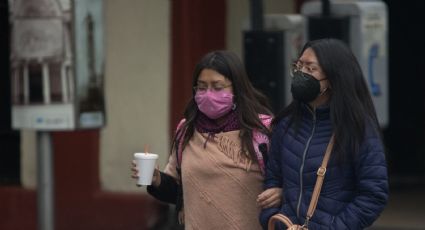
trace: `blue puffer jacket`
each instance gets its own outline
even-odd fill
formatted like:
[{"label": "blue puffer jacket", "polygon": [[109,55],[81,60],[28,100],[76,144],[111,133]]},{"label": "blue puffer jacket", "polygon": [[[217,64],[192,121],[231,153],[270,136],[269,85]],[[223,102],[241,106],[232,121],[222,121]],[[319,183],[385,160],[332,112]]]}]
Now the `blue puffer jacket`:
[{"label": "blue puffer jacket", "polygon": [[[309,225],[309,229],[333,229],[337,230],[348,229],[363,229],[372,224],[383,210],[388,198],[388,192],[387,169],[383,147],[378,134],[373,128],[367,127],[365,139],[360,147],[360,153],[353,162],[338,166],[331,156],[318,204],[313,217]],[[266,229],[268,219],[275,213],[280,212],[289,217],[294,223],[303,225],[316,180],[316,173],[322,162],[324,154],[332,133],[332,127],[330,117],[329,108],[318,108],[314,112],[305,107],[302,122],[296,134],[293,128],[288,129],[288,118],[283,118],[275,128],[272,136],[271,145],[265,180],[265,188],[283,186],[282,203],[281,208],[272,208],[263,210],[260,216],[260,220],[264,228]]]}]

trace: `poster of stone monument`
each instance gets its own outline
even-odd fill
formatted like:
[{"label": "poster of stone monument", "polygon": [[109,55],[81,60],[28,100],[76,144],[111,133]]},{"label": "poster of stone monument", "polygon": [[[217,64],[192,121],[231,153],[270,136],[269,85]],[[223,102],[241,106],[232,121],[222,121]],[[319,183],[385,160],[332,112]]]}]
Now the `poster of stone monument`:
[{"label": "poster of stone monument", "polygon": [[12,90],[12,126],[18,129],[22,128],[52,130],[84,128],[95,128],[103,126],[105,121],[104,108],[103,78],[104,72],[103,27],[103,13],[102,0],[9,0],[11,35],[11,68]]}]

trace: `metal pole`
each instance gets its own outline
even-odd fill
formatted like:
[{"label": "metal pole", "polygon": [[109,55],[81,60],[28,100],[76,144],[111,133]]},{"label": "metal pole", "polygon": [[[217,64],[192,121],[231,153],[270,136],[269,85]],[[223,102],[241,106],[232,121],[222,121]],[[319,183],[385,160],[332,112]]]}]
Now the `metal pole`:
[{"label": "metal pole", "polygon": [[53,158],[52,149],[51,134],[46,131],[37,131],[38,156],[37,159],[37,180],[38,216],[38,230],[54,230],[54,208],[53,165]]},{"label": "metal pole", "polygon": [[251,30],[256,31],[262,31],[263,29],[263,1],[261,0],[250,0],[250,12],[251,26]]},{"label": "metal pole", "polygon": [[322,16],[327,17],[329,17],[331,14],[330,0],[322,0]]}]

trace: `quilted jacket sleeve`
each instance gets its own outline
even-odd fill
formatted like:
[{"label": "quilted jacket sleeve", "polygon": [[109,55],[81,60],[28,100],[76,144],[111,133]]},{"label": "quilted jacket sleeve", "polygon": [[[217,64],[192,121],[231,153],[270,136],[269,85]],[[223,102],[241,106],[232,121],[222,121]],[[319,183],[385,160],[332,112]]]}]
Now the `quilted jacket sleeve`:
[{"label": "quilted jacket sleeve", "polygon": [[356,178],[357,182],[357,194],[349,205],[348,204],[344,211],[334,217],[333,221],[330,227],[331,230],[346,229],[363,229],[372,224],[378,217],[383,210],[387,202],[388,196],[388,183],[387,170],[385,156],[382,144],[376,132],[369,132],[360,150],[360,154],[355,162]]},{"label": "quilted jacket sleeve", "polygon": [[[280,162],[281,156],[280,149],[280,145],[282,140],[283,130],[279,124],[274,130],[272,136],[271,140],[271,144],[268,159],[269,157],[266,167],[266,172],[264,184],[264,189],[275,187],[282,187],[281,163]],[[263,229],[267,229],[267,224],[270,217],[275,213],[279,212],[280,208],[268,208],[262,210],[260,214],[260,221]]]}]

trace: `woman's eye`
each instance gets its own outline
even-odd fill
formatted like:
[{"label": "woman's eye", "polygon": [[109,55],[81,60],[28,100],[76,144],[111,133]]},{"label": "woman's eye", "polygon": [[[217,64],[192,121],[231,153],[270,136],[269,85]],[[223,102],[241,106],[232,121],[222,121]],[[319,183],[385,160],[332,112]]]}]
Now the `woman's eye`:
[{"label": "woman's eye", "polygon": [[224,87],[220,86],[215,86],[214,85],[213,90],[217,91],[221,91]]},{"label": "woman's eye", "polygon": [[195,91],[202,91],[202,92],[207,90],[208,88],[209,87],[201,86],[196,86],[194,87]]}]

